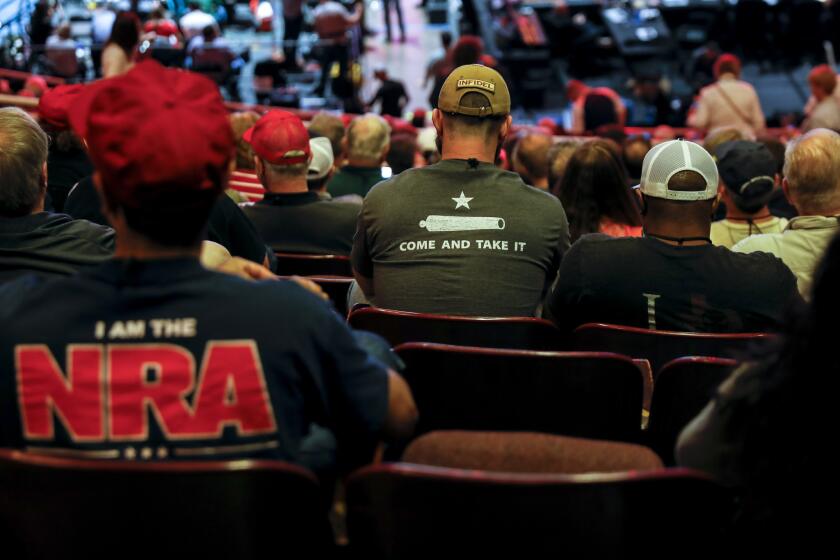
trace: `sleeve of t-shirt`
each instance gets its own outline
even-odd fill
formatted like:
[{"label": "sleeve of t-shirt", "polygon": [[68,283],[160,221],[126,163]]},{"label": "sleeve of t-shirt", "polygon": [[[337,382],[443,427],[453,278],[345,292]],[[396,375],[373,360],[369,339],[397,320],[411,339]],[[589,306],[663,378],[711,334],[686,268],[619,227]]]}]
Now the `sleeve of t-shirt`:
[{"label": "sleeve of t-shirt", "polygon": [[570,332],[584,322],[580,313],[581,301],[583,293],[582,264],[578,245],[568,251],[560,265],[555,285],[548,297],[543,313],[544,317],[556,324],[561,331]]},{"label": "sleeve of t-shirt", "polygon": [[253,224],[231,198],[223,194],[219,198],[212,210],[208,224],[208,239],[222,245],[229,250],[232,255],[241,257],[259,264],[263,263],[267,253],[266,246]]},{"label": "sleeve of t-shirt", "polygon": [[382,432],[388,408],[388,377],[386,368],[359,345],[348,326],[333,312],[324,308],[323,316],[319,319],[318,349],[322,357],[323,385],[326,395],[330,425],[340,442],[371,442]]},{"label": "sleeve of t-shirt", "polygon": [[357,226],[353,241],[353,246],[351,252],[351,264],[356,271],[367,278],[373,278],[373,264],[368,245],[367,229],[366,225],[367,221],[366,217],[370,210],[367,197],[363,202],[362,208],[358,215]]}]

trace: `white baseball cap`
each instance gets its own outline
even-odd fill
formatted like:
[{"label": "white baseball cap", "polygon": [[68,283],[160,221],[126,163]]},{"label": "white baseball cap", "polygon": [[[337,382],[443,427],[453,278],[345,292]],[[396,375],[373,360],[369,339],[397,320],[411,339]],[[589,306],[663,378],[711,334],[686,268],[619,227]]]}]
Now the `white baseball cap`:
[{"label": "white baseball cap", "polygon": [[[646,155],[643,162],[641,177],[641,183],[633,188],[639,188],[643,194],[653,197],[681,201],[688,201],[709,200],[716,196],[718,189],[718,170],[713,158],[701,145],[688,141],[680,139],[666,142],[654,146]],[[706,184],[705,190],[683,191],[672,190],[667,187],[672,176],[682,171],[692,171],[701,175]]]},{"label": "white baseball cap", "polygon": [[334,162],[332,147],[328,138],[322,137],[317,137],[309,140],[311,155],[311,160],[308,167],[307,179],[320,179],[326,176],[332,167]]}]

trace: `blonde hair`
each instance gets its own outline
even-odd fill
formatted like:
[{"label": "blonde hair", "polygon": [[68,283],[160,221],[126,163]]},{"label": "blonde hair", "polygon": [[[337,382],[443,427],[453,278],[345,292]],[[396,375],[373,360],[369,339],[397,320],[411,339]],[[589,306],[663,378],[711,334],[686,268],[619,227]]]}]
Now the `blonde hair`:
[{"label": "blonde hair", "polygon": [[0,216],[17,217],[30,214],[43,195],[45,188],[42,171],[48,155],[48,137],[33,118],[19,108],[8,107],[0,109]]},{"label": "blonde hair", "polygon": [[788,188],[797,208],[801,214],[819,215],[826,211],[840,210],[840,135],[828,129],[815,129],[789,143],[786,151],[783,172],[788,184]]},{"label": "blonde hair", "polygon": [[236,144],[236,165],[237,169],[254,169],[254,153],[249,143],[243,139],[244,133],[256,123],[260,117],[256,112],[250,111],[245,112],[238,112],[232,113],[229,117],[231,127],[233,131]]}]

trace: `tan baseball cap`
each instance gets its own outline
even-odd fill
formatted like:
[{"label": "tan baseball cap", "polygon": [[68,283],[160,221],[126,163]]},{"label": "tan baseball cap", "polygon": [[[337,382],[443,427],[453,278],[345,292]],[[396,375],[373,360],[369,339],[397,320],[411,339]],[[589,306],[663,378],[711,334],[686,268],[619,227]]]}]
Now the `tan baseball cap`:
[{"label": "tan baseball cap", "polygon": [[[508,87],[500,74],[491,68],[478,64],[462,65],[452,71],[445,81],[440,91],[438,102],[438,109],[444,112],[478,117],[499,116],[509,115],[511,105]],[[466,93],[480,93],[489,101],[489,105],[474,107],[461,105],[461,100]]]}]

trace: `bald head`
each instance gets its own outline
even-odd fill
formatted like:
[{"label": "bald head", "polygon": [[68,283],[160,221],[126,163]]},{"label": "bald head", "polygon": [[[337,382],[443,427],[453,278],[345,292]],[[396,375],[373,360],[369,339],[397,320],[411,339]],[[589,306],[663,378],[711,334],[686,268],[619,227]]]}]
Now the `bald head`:
[{"label": "bald head", "polygon": [[786,192],[791,202],[801,215],[835,215],[840,213],[840,135],[827,129],[816,129],[789,143],[786,153],[783,172],[785,177]]},{"label": "bald head", "polygon": [[348,160],[351,165],[362,166],[377,166],[385,159],[389,146],[390,127],[384,119],[378,115],[368,114],[352,120],[347,130],[344,144]]},{"label": "bald head", "polygon": [[521,138],[516,145],[513,155],[513,168],[523,179],[527,183],[544,189],[548,188],[549,161],[548,154],[552,144],[552,139],[549,135],[542,133],[529,133]]}]

